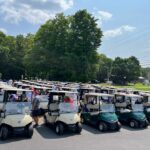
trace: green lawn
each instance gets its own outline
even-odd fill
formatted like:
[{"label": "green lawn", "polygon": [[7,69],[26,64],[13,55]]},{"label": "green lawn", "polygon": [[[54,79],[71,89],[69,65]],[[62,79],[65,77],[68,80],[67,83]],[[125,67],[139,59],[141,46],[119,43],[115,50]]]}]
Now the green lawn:
[{"label": "green lawn", "polygon": [[[140,83],[135,84],[133,85],[134,84],[129,84],[126,86],[118,86],[120,85],[116,86],[116,85],[112,87],[121,88],[133,88],[138,90],[149,91],[150,91],[150,86],[144,85]],[[99,84],[102,86],[110,86],[107,84]]]}]

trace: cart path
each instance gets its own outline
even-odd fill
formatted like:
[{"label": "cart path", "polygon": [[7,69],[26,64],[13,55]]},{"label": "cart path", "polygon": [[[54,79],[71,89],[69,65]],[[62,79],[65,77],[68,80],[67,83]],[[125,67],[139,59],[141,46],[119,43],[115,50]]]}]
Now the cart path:
[{"label": "cart path", "polygon": [[123,127],[120,132],[116,132],[100,133],[98,130],[86,125],[83,126],[83,130],[81,134],[82,135],[71,134],[73,133],[67,133],[63,136],[57,136],[52,129],[49,128],[44,125],[41,125],[41,126],[34,130],[35,131],[33,136],[32,139],[26,139],[23,137],[15,137],[8,140],[4,142],[0,141],[0,150],[34,150],[32,149],[39,150],[80,150],[78,149],[87,150],[101,150],[99,149],[106,150],[110,150],[108,149],[117,150],[149,150],[150,148],[150,126],[148,129],[142,130],[131,130],[131,129],[127,127]]}]

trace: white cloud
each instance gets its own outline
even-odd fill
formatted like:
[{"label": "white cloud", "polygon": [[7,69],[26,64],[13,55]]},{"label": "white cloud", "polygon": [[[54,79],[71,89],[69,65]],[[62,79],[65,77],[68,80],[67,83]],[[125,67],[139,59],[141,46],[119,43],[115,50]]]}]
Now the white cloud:
[{"label": "white cloud", "polygon": [[98,22],[98,25],[102,26],[102,23],[105,21],[107,21],[111,19],[113,15],[109,12],[105,11],[98,11],[93,13],[94,15],[98,20],[97,24]]},{"label": "white cloud", "polygon": [[7,34],[7,30],[3,28],[0,28],[0,32],[1,31],[6,34]]},{"label": "white cloud", "polygon": [[35,24],[40,24],[44,22],[49,19],[54,17],[56,13],[59,13],[64,11],[72,7],[73,5],[73,0],[0,0],[0,15],[1,13],[4,17],[4,20],[13,23],[17,23],[23,20],[25,20],[30,23]]},{"label": "white cloud", "polygon": [[127,25],[123,25],[125,26],[122,26],[118,28],[110,30],[108,30],[104,32],[103,33],[105,38],[113,38],[121,35],[125,33],[126,32],[132,32],[137,28],[132,26]]}]

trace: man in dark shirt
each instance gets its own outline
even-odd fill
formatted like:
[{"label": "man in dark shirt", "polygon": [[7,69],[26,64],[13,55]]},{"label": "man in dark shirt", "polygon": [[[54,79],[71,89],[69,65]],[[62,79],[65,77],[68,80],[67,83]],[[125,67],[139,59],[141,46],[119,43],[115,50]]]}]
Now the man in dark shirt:
[{"label": "man in dark shirt", "polygon": [[38,126],[39,118],[38,119],[40,108],[39,110],[40,101],[37,95],[33,100],[32,103],[32,116],[35,122],[35,127]]}]

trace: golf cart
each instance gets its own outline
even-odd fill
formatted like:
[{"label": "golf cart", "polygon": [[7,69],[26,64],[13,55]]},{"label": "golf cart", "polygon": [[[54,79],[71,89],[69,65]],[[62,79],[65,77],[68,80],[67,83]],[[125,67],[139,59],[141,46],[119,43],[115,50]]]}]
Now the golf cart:
[{"label": "golf cart", "polygon": [[37,98],[39,99],[40,103],[39,110],[40,108],[39,115],[39,116],[43,116],[45,113],[46,112],[47,112],[48,98],[48,96],[49,94],[52,89],[47,87],[36,86],[32,86],[32,89],[33,93],[37,94]]},{"label": "golf cart", "polygon": [[82,123],[88,123],[92,125],[97,126],[99,130],[103,132],[108,130],[119,131],[121,127],[120,123],[119,122],[116,114],[115,113],[115,108],[113,102],[114,96],[109,94],[99,93],[86,93],[85,96],[84,103],[84,107],[81,115],[81,119]]},{"label": "golf cart", "polygon": [[124,124],[128,125],[133,128],[146,128],[148,126],[148,122],[146,117],[144,113],[142,101],[142,97],[138,95],[133,94],[117,93],[115,95],[115,100],[116,112],[118,116],[119,120],[122,124]]},{"label": "golf cart", "polygon": [[143,98],[144,111],[147,118],[150,123],[150,94],[146,93],[141,93],[141,95]]},{"label": "golf cart", "polygon": [[6,88],[8,89],[4,89],[3,102],[1,102],[0,118],[0,139],[2,140],[6,140],[9,136],[13,134],[17,134],[24,133],[27,138],[31,138],[33,134],[33,132],[32,119],[30,115],[31,105],[32,95],[32,91],[28,90],[19,89],[15,88]]},{"label": "golf cart", "polygon": [[101,88],[100,93],[110,94],[114,94],[115,93],[115,89],[109,87],[107,88],[106,86],[105,88]]},{"label": "golf cart", "polygon": [[48,124],[52,125],[55,129],[56,134],[61,135],[63,134],[65,130],[71,130],[76,133],[81,133],[82,129],[82,127],[80,121],[80,115],[78,112],[78,105],[77,92],[63,91],[51,91],[49,95],[48,110],[44,117],[46,125],[47,124]]},{"label": "golf cart", "polygon": [[60,88],[64,91],[67,91],[78,92],[78,89],[73,87],[62,87]]},{"label": "golf cart", "polygon": [[84,100],[84,97],[85,93],[91,93],[95,92],[95,88],[91,87],[81,87],[80,86],[79,91],[80,100]]}]

